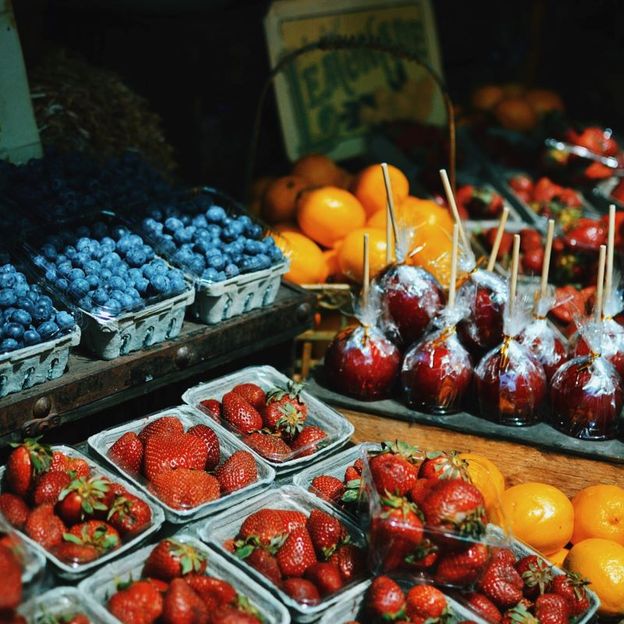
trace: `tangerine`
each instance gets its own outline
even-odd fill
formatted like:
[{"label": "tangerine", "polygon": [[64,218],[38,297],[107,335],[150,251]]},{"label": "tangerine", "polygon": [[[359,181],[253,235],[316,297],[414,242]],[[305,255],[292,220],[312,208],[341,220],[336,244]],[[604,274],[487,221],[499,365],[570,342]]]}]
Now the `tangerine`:
[{"label": "tangerine", "polygon": [[549,112],[554,111],[564,111],[564,106],[563,101],[559,95],[553,91],[545,89],[531,89],[526,94],[525,99],[532,107],[536,113],[540,117]]},{"label": "tangerine", "polygon": [[441,228],[450,235],[452,235],[454,220],[451,213],[446,207],[442,206],[431,200],[425,199],[421,199],[410,195],[399,205],[399,220],[406,225],[415,227],[432,226],[437,226]]},{"label": "tangerine", "polygon": [[367,227],[382,229],[385,231],[386,227],[386,208],[381,210],[377,211],[372,215],[369,218],[366,223]]},{"label": "tangerine", "polygon": [[292,175],[303,177],[312,186],[342,186],[345,180],[344,173],[342,169],[330,158],[321,154],[308,154],[297,160],[293,166],[292,171]]},{"label": "tangerine", "polygon": [[[379,210],[386,209],[387,199],[383,175],[381,167],[378,163],[377,165],[372,165],[362,170],[357,176],[353,185],[353,191],[355,195],[364,207],[367,216],[370,216]],[[409,183],[407,178],[401,170],[391,165],[388,165],[388,170],[394,203],[396,207],[408,196],[409,190]]]},{"label": "tangerine", "polygon": [[260,199],[261,200],[265,192],[268,187],[275,179],[275,177],[269,176],[262,176],[255,179],[252,183],[250,190],[250,196],[252,200]]},{"label": "tangerine", "polygon": [[367,227],[356,229],[347,235],[338,250],[338,262],[341,273],[357,283],[361,283],[363,279],[363,240],[364,234],[369,233],[369,249],[370,275],[371,279],[386,266],[386,235],[385,230]]},{"label": "tangerine", "polygon": [[350,232],[364,225],[366,218],[364,209],[356,197],[346,190],[333,186],[326,186],[307,190],[300,195],[297,206],[297,218],[299,226],[305,235],[325,247],[331,247]]},{"label": "tangerine", "polygon": [[519,132],[525,132],[534,128],[537,123],[537,115],[531,105],[524,99],[520,97],[510,97],[499,102],[494,109],[494,113],[496,118],[502,127]]},{"label": "tangerine", "polygon": [[588,538],[599,538],[610,539],[624,546],[624,489],[614,485],[605,485],[601,484],[587,487],[576,494],[572,500],[575,514],[574,531],[571,540],[573,545]]},{"label": "tangerine", "polygon": [[440,226],[430,226],[426,224],[415,229],[412,234],[409,247],[410,252],[406,261],[410,264],[422,267],[431,273],[440,283],[443,287],[448,288],[450,282],[451,268],[452,238],[450,234]]},{"label": "tangerine", "polygon": [[486,510],[490,516],[497,513],[500,507],[500,501],[505,488],[505,480],[504,476],[495,464],[488,458],[480,454],[467,452],[469,453],[460,453],[458,458],[467,462],[467,472],[472,482],[481,492],[484,498],[486,506]]},{"label": "tangerine", "polygon": [[472,95],[471,101],[474,108],[481,111],[490,111],[502,100],[504,96],[502,88],[500,86],[492,85],[484,85],[475,90]]},{"label": "tangerine", "polygon": [[327,265],[322,251],[315,242],[302,234],[292,231],[286,231],[279,233],[270,233],[277,245],[290,260],[289,272],[285,275],[286,279],[298,284],[307,284],[324,283],[327,278]]},{"label": "tangerine", "polygon": [[272,226],[272,229],[278,232],[294,232],[302,234],[301,230],[297,226],[297,225],[291,222],[280,222]]},{"label": "tangerine", "polygon": [[338,258],[338,250],[335,246],[334,248],[323,251],[323,256],[325,260],[327,269],[328,276],[335,277],[340,274],[340,268]]},{"label": "tangerine", "polygon": [[294,219],[296,211],[296,202],[301,192],[309,186],[309,182],[305,178],[297,176],[283,176],[272,181],[267,187],[264,193],[262,203],[262,214],[264,219],[270,224]]},{"label": "tangerine", "polygon": [[511,530],[516,537],[547,556],[555,553],[562,549],[569,541],[574,527],[574,510],[571,503],[564,493],[555,487],[547,484],[534,482],[527,482],[512,487],[506,490],[501,497],[502,511],[506,520],[509,524]]},{"label": "tangerine", "polygon": [[564,561],[567,556],[570,550],[566,548],[562,548],[562,549],[553,554],[548,557],[549,561],[554,565],[558,567],[563,567]]}]

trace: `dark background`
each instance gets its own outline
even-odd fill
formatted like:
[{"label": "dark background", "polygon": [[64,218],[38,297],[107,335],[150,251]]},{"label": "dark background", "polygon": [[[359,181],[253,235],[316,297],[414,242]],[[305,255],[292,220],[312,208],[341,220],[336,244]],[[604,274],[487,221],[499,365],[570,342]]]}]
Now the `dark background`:
[{"label": "dark background", "polygon": [[[117,71],[131,88],[148,99],[156,112],[161,115],[167,140],[174,146],[179,175],[185,182],[214,184],[237,195],[242,185],[251,127],[268,64],[262,21],[270,2],[266,0],[179,0],[85,1],[49,0],[15,0],[14,6],[28,68],[36,67],[51,45],[61,45],[83,55],[91,64]],[[453,98],[461,104],[476,85],[488,82],[521,82],[555,89],[561,94],[573,119],[599,122],[620,131],[624,123],[624,55],[621,44],[624,21],[624,3],[617,0],[534,0],[507,2],[433,0],[446,79]],[[283,168],[285,159],[274,102],[271,97],[265,112],[257,171],[268,172]]]}]

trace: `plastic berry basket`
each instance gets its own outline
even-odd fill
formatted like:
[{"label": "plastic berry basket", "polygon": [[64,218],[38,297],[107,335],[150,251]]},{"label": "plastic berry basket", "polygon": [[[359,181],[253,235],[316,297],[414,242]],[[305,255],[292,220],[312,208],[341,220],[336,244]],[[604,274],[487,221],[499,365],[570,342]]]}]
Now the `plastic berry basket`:
[{"label": "plastic berry basket", "polygon": [[92,599],[88,593],[82,592],[74,587],[56,587],[32,599],[19,607],[18,612],[25,617],[29,624],[42,624],[52,621],[63,621],[66,616],[69,620],[73,615],[84,614],[92,624],[102,624],[110,620],[106,611]]},{"label": "plastic berry basket", "polygon": [[301,623],[315,622],[328,607],[334,604],[353,587],[359,587],[365,579],[355,580],[337,592],[323,599],[317,605],[307,605],[299,603],[275,585],[251,566],[225,549],[224,542],[236,536],[243,521],[251,514],[264,508],[295,510],[303,512],[307,515],[314,509],[320,509],[338,518],[348,530],[352,543],[362,548],[366,548],[366,538],[363,532],[346,516],[312,495],[294,486],[284,486],[279,488],[273,488],[247,501],[244,507],[232,508],[205,522],[198,523],[193,527],[200,539],[209,544],[225,557],[262,585],[268,588],[289,609],[294,620]]},{"label": "plastic berry basket", "polygon": [[[164,521],[164,515],[160,507],[154,505],[136,488],[118,475],[102,467],[89,458],[72,447],[61,445],[53,445],[51,450],[58,450],[71,457],[83,459],[87,461],[94,475],[100,475],[108,478],[114,482],[119,482],[132,494],[146,501],[150,508],[152,515],[151,523],[144,531],[121,544],[120,548],[110,551],[97,559],[88,563],[71,565],[63,561],[21,531],[16,531],[24,541],[36,551],[44,556],[52,565],[55,572],[62,578],[73,581],[83,577],[94,569],[125,553],[136,546],[158,530]],[[7,466],[0,466],[0,482],[4,482],[4,474]]]},{"label": "plastic berry basket", "polygon": [[[285,258],[269,267],[240,274],[221,281],[212,281],[203,278],[201,268],[194,267],[192,261],[185,261],[178,256],[181,244],[174,238],[168,238],[146,227],[144,220],[137,224],[139,230],[151,243],[158,252],[173,265],[183,269],[194,281],[196,288],[196,299],[189,309],[190,316],[197,321],[208,324],[215,324],[235,316],[272,304],[277,294],[282,276],[288,272],[289,262]],[[178,195],[174,201],[163,202],[162,208],[155,208],[162,217],[157,227],[162,227],[164,221],[170,217],[201,217],[206,211],[209,203],[222,207],[228,215],[235,216],[247,215],[247,211],[231,197],[213,188],[203,187],[184,194]],[[249,217],[251,223],[263,228],[261,224]]]},{"label": "plastic berry basket", "polygon": [[[327,434],[326,444],[310,455],[300,455],[306,448],[278,457],[262,458],[274,468],[280,477],[316,462],[345,445],[355,430],[353,425],[339,413],[304,390],[301,394],[302,399],[308,407],[308,414],[305,424],[317,426],[324,430]],[[266,391],[275,386],[286,387],[290,379],[271,366],[260,366],[258,367],[248,367],[239,371],[212,381],[200,384],[184,392],[182,400],[200,413],[206,414],[201,405],[201,401],[213,398],[219,400],[236,385],[243,383],[255,383]],[[223,421],[219,426],[240,435],[235,429],[228,429],[228,424]]]},{"label": "plastic berry basket", "polygon": [[[275,471],[250,449],[242,444],[231,434],[212,421],[206,419],[187,406],[180,406],[160,411],[140,419],[92,435],[87,441],[91,450],[122,474],[126,480],[131,481],[138,490],[154,504],[163,509],[165,517],[169,522],[177,524],[186,523],[221,511],[235,505],[239,504],[247,498],[270,486],[275,478]],[[139,475],[133,475],[116,465],[107,455],[109,449],[123,434],[131,431],[138,432],[151,422],[165,415],[178,417],[186,430],[196,424],[204,424],[215,431],[219,439],[222,460],[239,450],[249,450],[256,460],[258,476],[257,482],[230,494],[190,509],[175,509],[162,501],[150,490],[148,480]]]},{"label": "plastic berry basket", "polygon": [[[191,282],[187,277],[183,277],[183,288],[176,294],[142,294],[132,305],[118,306],[115,310],[106,303],[87,308],[75,293],[70,295],[70,288],[59,287],[63,280],[69,284],[68,280],[42,252],[45,244],[51,240],[50,232],[40,233],[25,242],[24,248],[34,273],[44,280],[56,299],[79,314],[82,331],[82,345],[100,358],[109,360],[178,336],[181,330],[187,306],[194,301],[195,291]],[[84,236],[92,238],[100,243],[114,232],[123,230],[125,234],[135,236],[123,221],[111,212],[100,212],[89,220],[75,221],[52,233],[54,239],[61,242],[63,252],[73,247],[74,253],[66,258],[70,266],[81,252],[76,250],[75,245]],[[143,248],[149,251],[150,256],[140,268],[132,267],[124,260],[119,259],[118,265],[130,270],[142,270],[147,264],[158,262],[163,271],[171,271],[173,267],[157,256],[152,248],[143,241]],[[102,255],[111,253],[119,248],[114,246],[107,251],[102,251]]]},{"label": "plastic berry basket", "polygon": [[[185,534],[179,534],[172,537],[178,541],[191,545],[206,555],[207,559],[206,575],[224,580],[231,584],[240,595],[247,597],[260,614],[264,624],[289,624],[290,617],[286,609],[268,592],[247,576],[241,573],[239,569],[218,553],[193,537]],[[109,564],[81,582],[78,589],[84,594],[91,596],[98,606],[105,614],[105,621],[118,624],[119,620],[110,613],[105,606],[108,599],[115,593],[118,583],[141,578],[141,574],[144,563],[155,546],[152,544],[141,549],[122,559]]]}]

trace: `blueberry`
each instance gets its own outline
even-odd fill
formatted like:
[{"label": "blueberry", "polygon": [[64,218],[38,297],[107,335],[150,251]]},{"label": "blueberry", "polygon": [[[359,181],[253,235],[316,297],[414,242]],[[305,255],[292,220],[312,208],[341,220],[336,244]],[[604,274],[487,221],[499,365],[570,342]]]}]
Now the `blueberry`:
[{"label": "blueberry", "polygon": [[167,272],[168,271],[168,267],[166,263],[161,259],[156,259],[150,263],[156,273],[160,273],[163,274]]},{"label": "blueberry", "polygon": [[139,267],[144,265],[147,259],[145,254],[141,248],[133,248],[127,253],[126,260],[129,265],[133,267]]},{"label": "blueberry", "polygon": [[69,258],[71,259],[72,258],[76,255],[77,251],[74,246],[69,245],[67,246],[66,246],[64,250],[64,254]]},{"label": "blueberry", "polygon": [[248,215],[242,215],[238,217],[237,217],[236,221],[241,224],[244,228],[246,228],[253,224],[253,223],[251,219]]},{"label": "blueberry", "polygon": [[115,300],[122,304],[123,304],[125,296],[125,294],[122,290],[118,290],[116,289],[111,292],[110,297],[110,298]]},{"label": "blueberry", "polygon": [[80,252],[84,252],[89,253],[91,248],[91,239],[86,237],[81,237],[76,243],[76,249]]},{"label": "blueberry", "polygon": [[68,276],[68,279],[72,282],[79,279],[84,279],[85,277],[85,273],[82,269],[78,268],[73,268],[70,272]]},{"label": "blueberry", "polygon": [[7,263],[0,266],[0,274],[10,273],[14,273],[15,271],[15,267],[9,263]]},{"label": "blueberry", "polygon": [[33,263],[38,267],[45,267],[49,264],[45,257],[39,254],[36,254],[32,259]]},{"label": "blueberry", "polygon": [[134,286],[141,295],[145,294],[149,286],[149,281],[146,277],[141,277],[134,280],[133,281]]},{"label": "blueberry", "polygon": [[[161,251],[163,255],[173,255],[177,248],[175,243],[171,240],[163,240],[160,246]],[[152,258],[154,254],[152,250]]]},{"label": "blueberry", "polygon": [[0,276],[0,289],[13,288],[15,285],[15,273],[2,273]]},{"label": "blueberry", "polygon": [[107,314],[111,316],[118,316],[122,309],[120,302],[116,300],[111,298],[106,302],[105,306],[103,306]]},{"label": "blueberry", "polygon": [[177,294],[182,292],[187,289],[186,283],[182,274],[175,274],[170,277],[170,282],[171,292]]},{"label": "blueberry", "polygon": [[123,296],[120,302],[122,306],[123,309],[127,310],[132,309],[135,305],[135,300],[127,293],[123,293]]},{"label": "blueberry", "polygon": [[205,215],[201,214],[199,214],[194,217],[192,221],[193,225],[197,228],[205,228],[208,224],[208,222]]},{"label": "blueberry", "polygon": [[207,257],[206,264],[210,267],[214,268],[218,271],[222,270],[225,267],[226,261],[222,254],[220,252],[216,252]]},{"label": "blueberry", "polygon": [[100,270],[100,277],[103,283],[109,281],[112,276],[112,272],[108,269],[104,268]]},{"label": "blueberry", "polygon": [[24,274],[16,271],[15,276],[15,282],[16,286],[25,285],[28,283],[26,278]]},{"label": "blueberry", "polygon": [[74,326],[75,322],[72,315],[65,311],[59,311],[55,317],[55,321],[59,328],[64,331],[70,330]]},{"label": "blueberry", "polygon": [[18,323],[27,328],[32,322],[32,317],[30,313],[26,310],[22,309],[18,309],[13,311],[10,318],[12,322]]},{"label": "blueberry", "polygon": [[94,274],[98,274],[101,268],[100,263],[96,260],[88,260],[83,266],[83,270],[87,275]]},{"label": "blueberry", "polygon": [[206,267],[206,262],[201,256],[197,255],[188,263],[187,267],[193,274],[201,275]]},{"label": "blueberry", "polygon": [[179,229],[183,228],[184,226],[183,222],[179,219],[174,217],[169,217],[165,222],[165,228],[172,232],[174,232]]},{"label": "blueberry", "polygon": [[78,300],[88,293],[90,289],[90,284],[86,279],[80,278],[79,279],[72,281],[69,288],[69,291],[72,296],[73,297]]},{"label": "blueberry", "polygon": [[246,254],[250,255],[254,255],[262,253],[264,249],[262,243],[259,241],[249,239],[245,241],[244,250]]},{"label": "blueberry", "polygon": [[108,237],[104,237],[100,242],[100,249],[103,255],[109,253],[114,252],[116,248],[116,244],[114,240]]},{"label": "blueberry", "polygon": [[69,287],[69,281],[65,278],[59,278],[55,283],[56,287],[62,292],[65,292]]},{"label": "blueberry", "polygon": [[215,223],[223,223],[226,217],[226,212],[222,207],[214,205],[206,211],[206,218],[208,222]]},{"label": "blueberry", "polygon": [[270,268],[271,264],[271,260],[269,256],[263,253],[261,253],[255,256],[258,266],[258,270],[262,270]]},{"label": "blueberry", "polygon": [[128,287],[126,290],[126,294],[134,301],[140,300],[141,296],[137,289],[134,287]]},{"label": "blueberry", "polygon": [[12,338],[18,341],[22,338],[24,332],[24,328],[21,324],[14,322],[9,322],[4,325],[2,330],[4,338]]},{"label": "blueberry", "polygon": [[122,290],[124,290],[126,283],[121,277],[114,275],[113,275],[108,282],[109,285],[111,289]]},{"label": "blueberry", "polygon": [[41,252],[45,258],[53,261],[57,256],[58,254],[56,247],[53,244],[47,243],[41,246]]},{"label": "blueberry", "polygon": [[239,221],[235,220],[230,223],[228,227],[233,231],[236,232],[237,237],[242,236],[244,231],[245,231],[245,225],[243,224]]},{"label": "blueberry", "polygon": [[275,262],[281,262],[284,258],[282,251],[277,247],[275,247],[271,252],[270,256],[272,261]]},{"label": "blueberry", "polygon": [[128,235],[123,236],[117,241],[116,248],[119,253],[125,254],[131,249],[133,245],[131,237]]},{"label": "blueberry", "polygon": [[46,321],[37,327],[37,331],[43,340],[48,340],[58,333],[59,329],[58,325],[53,321]]},{"label": "blueberry", "polygon": [[14,289],[10,288],[5,288],[0,290],[0,307],[6,307],[13,306],[17,300],[17,296]]},{"label": "blueberry", "polygon": [[170,281],[168,277],[161,273],[156,273],[150,280],[150,282],[155,291],[160,294],[166,294],[170,289]]},{"label": "blueberry", "polygon": [[94,303],[99,306],[105,305],[109,298],[108,294],[106,290],[102,288],[98,288],[93,294],[92,298]]},{"label": "blueberry", "polygon": [[33,302],[27,297],[22,297],[17,300],[16,304],[15,304],[17,308],[24,310],[32,315],[35,306]]},{"label": "blueberry", "polygon": [[211,267],[207,269],[203,272],[201,276],[204,280],[208,281],[213,282],[217,281],[218,274],[217,270]]},{"label": "blueberry", "polygon": [[68,277],[73,269],[72,263],[68,260],[57,265],[57,270],[59,274],[65,277]]},{"label": "blueberry", "polygon": [[153,248],[149,245],[145,244],[144,243],[141,247],[141,248],[146,257],[146,262],[153,260],[155,256],[155,252]]},{"label": "blueberry", "polygon": [[180,228],[175,231],[174,235],[174,239],[179,243],[187,243],[192,241],[195,230],[192,226],[187,226],[189,227]]},{"label": "blueberry", "polygon": [[112,276],[115,276],[127,281],[128,277],[128,266],[125,264],[117,264],[112,270]]},{"label": "blueberry", "polygon": [[253,223],[245,229],[248,237],[254,239],[258,240],[262,238],[264,231],[261,225]]},{"label": "blueberry", "polygon": [[19,347],[19,343],[14,339],[10,338],[6,338],[0,342],[0,352],[4,352],[13,351]]},{"label": "blueberry", "polygon": [[222,231],[220,237],[225,242],[231,242],[238,238],[240,234],[232,225],[227,225]]},{"label": "blueberry", "polygon": [[72,259],[72,263],[74,267],[81,267],[91,259],[89,253],[80,251]]},{"label": "blueberry", "polygon": [[237,276],[240,272],[238,266],[235,264],[231,263],[226,266],[224,270],[227,279],[232,278]]},{"label": "blueberry", "polygon": [[85,278],[89,285],[90,290],[96,289],[100,283],[100,279],[97,274],[91,274],[86,276],[86,278]]},{"label": "blueberry", "polygon": [[24,332],[23,339],[25,345],[28,346],[40,343],[41,342],[41,338],[38,332],[33,329],[29,329]]},{"label": "blueberry", "polygon": [[[37,303],[40,304],[44,304],[50,307],[51,308],[53,307],[53,303],[52,299],[48,296],[43,294],[40,294],[41,292],[38,287],[37,288],[36,292],[38,292],[39,293]],[[33,286],[33,291],[35,291],[35,286]]]}]

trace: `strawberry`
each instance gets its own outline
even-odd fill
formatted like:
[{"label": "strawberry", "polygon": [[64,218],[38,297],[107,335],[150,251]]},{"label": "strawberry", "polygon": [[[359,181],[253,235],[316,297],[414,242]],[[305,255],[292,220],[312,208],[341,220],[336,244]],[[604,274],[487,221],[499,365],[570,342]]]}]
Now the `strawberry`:
[{"label": "strawberry", "polygon": [[222,409],[224,418],[234,429],[243,434],[248,434],[261,429],[263,425],[262,417],[259,412],[239,395],[230,391],[224,395],[222,399]]},{"label": "strawberry", "polygon": [[18,529],[23,529],[30,513],[30,510],[22,498],[10,493],[2,493],[0,496],[0,512],[12,526]]},{"label": "strawberry", "polygon": [[[124,486],[120,483],[107,480],[108,486],[108,490],[105,495],[102,501],[108,511],[112,506],[117,498],[124,495],[128,493]],[[101,477],[104,479],[106,477]]]},{"label": "strawberry", "polygon": [[16,609],[20,604],[22,600],[22,566],[16,554],[9,548],[2,546],[0,549],[0,578],[2,578],[2,591],[0,591],[0,613],[4,610],[9,610]]},{"label": "strawberry", "polygon": [[203,471],[184,468],[179,468],[174,470],[164,470],[157,475],[150,485],[153,492],[163,503],[174,509],[190,509],[220,497],[220,488],[219,483],[215,477]]},{"label": "strawberry", "polygon": [[201,401],[199,405],[199,409],[205,413],[215,421],[220,423],[221,419],[221,404],[218,400],[214,399],[207,399]]},{"label": "strawberry", "polygon": [[173,539],[164,539],[154,547],[144,565],[143,576],[148,576],[165,581],[169,581],[190,574],[204,574],[207,563],[206,555],[191,545],[180,542]]},{"label": "strawberry", "polygon": [[308,409],[306,405],[301,398],[301,386],[290,381],[287,389],[276,387],[267,394],[266,406],[263,412],[263,420],[266,427],[274,431],[280,431],[290,439],[302,430],[307,417]]},{"label": "strawberry", "polygon": [[439,555],[439,549],[432,541],[426,538],[414,549],[411,550],[404,560],[410,569],[422,570],[430,568],[436,563]]},{"label": "strawberry", "polygon": [[96,560],[99,556],[99,552],[93,545],[84,543],[78,538],[74,541],[74,536],[70,536],[71,540],[66,538],[52,551],[57,558],[65,562],[75,564],[84,564]]},{"label": "strawberry", "polygon": [[210,624],[262,624],[262,620],[251,613],[242,610],[228,605],[224,605],[216,609],[211,615]]},{"label": "strawberry", "polygon": [[143,465],[143,473],[151,482],[162,470],[181,468],[204,470],[208,456],[208,449],[205,443],[198,437],[185,433],[150,434],[145,446]]},{"label": "strawberry", "polygon": [[314,605],[320,602],[321,597],[318,589],[315,584],[308,580],[294,577],[285,580],[282,588],[284,592],[293,598],[293,599],[302,604]]},{"label": "strawberry", "polygon": [[[500,260],[506,257],[511,251],[513,243],[513,234],[504,231],[499,245],[499,249],[497,255],[497,260]],[[484,233],[484,236],[487,243],[487,248],[489,252],[492,249],[498,232],[498,228],[488,228]]]},{"label": "strawberry", "polygon": [[453,451],[449,452],[439,451],[434,452],[428,452],[418,471],[418,479],[461,479],[469,481],[467,470],[468,464],[465,460],[460,458],[457,452]]},{"label": "strawberry", "polygon": [[51,452],[49,447],[38,443],[39,438],[34,439],[27,439],[21,444],[12,444],[14,449],[9,456],[7,463],[5,475],[6,483],[9,490],[15,495],[25,498],[34,482],[35,478],[49,469],[51,462]]},{"label": "strawberry", "polygon": [[76,478],[88,479],[91,475],[91,470],[89,465],[87,461],[81,458],[77,458],[67,457],[67,463],[66,461],[67,471],[70,473]]},{"label": "strawberry", "polygon": [[471,608],[484,619],[493,624],[500,624],[502,616],[498,608],[491,600],[481,593],[475,592],[466,596],[467,604]]},{"label": "strawberry", "polygon": [[223,605],[231,605],[236,603],[238,595],[236,591],[231,584],[224,580],[202,575],[189,574],[184,578],[187,583],[199,596],[210,611]]},{"label": "strawberry", "polygon": [[267,396],[263,389],[254,383],[242,383],[234,387],[231,391],[238,395],[246,401],[259,412],[265,408]]},{"label": "strawberry", "polygon": [[298,528],[306,528],[307,518],[303,512],[289,509],[278,509],[276,512],[283,522],[288,532]]},{"label": "strawberry", "polygon": [[184,433],[184,426],[177,416],[164,416],[152,421],[145,426],[137,436],[144,445],[152,435],[163,434],[169,434]]},{"label": "strawberry", "polygon": [[218,437],[214,430],[207,426],[202,424],[198,424],[188,429],[187,433],[203,440],[206,445],[208,450],[208,454],[205,466],[205,469],[210,471],[216,468],[220,461],[220,445]]},{"label": "strawberry", "polygon": [[85,522],[76,524],[63,536],[66,541],[74,541],[75,543],[86,544],[94,546],[100,555],[116,549],[121,546],[121,541],[118,531],[104,521],[94,520],[89,520]]},{"label": "strawberry", "polygon": [[143,443],[139,437],[135,432],[130,431],[122,435],[110,448],[107,453],[108,458],[119,467],[133,474],[139,474],[143,461],[144,448]]},{"label": "strawberry", "polygon": [[315,477],[312,481],[309,491],[313,493],[322,499],[336,504],[341,498],[345,492],[345,488],[342,481],[339,479],[330,475],[320,475]]},{"label": "strawberry", "polygon": [[142,580],[133,583],[127,588],[117,592],[109,600],[107,605],[109,612],[124,624],[152,624],[162,615],[164,600],[162,594],[150,581]]},{"label": "strawberry", "polygon": [[342,576],[338,567],[332,563],[326,562],[319,562],[313,564],[307,568],[304,574],[304,578],[314,583],[322,597],[328,596],[340,590],[344,584]]},{"label": "strawberry", "polygon": [[390,544],[392,540],[401,539],[416,547],[423,540],[423,524],[417,507],[401,496],[388,496],[381,499],[382,506],[379,515],[373,519],[373,529],[375,540],[379,540],[381,544]]},{"label": "strawberry", "polygon": [[480,577],[488,562],[489,556],[489,551],[486,545],[479,543],[475,543],[464,551],[448,553],[439,557],[433,577],[435,582],[444,585],[465,586],[474,582]]},{"label": "strawberry", "polygon": [[522,558],[515,564],[515,568],[522,579],[524,584],[524,596],[533,600],[539,595],[543,594],[553,579],[552,568],[542,559],[535,555],[530,555]]},{"label": "strawberry", "polygon": [[42,474],[36,481],[32,496],[32,500],[35,506],[47,503],[56,504],[63,490],[69,486],[72,480],[68,472],[53,471]]},{"label": "strawberry", "polygon": [[276,559],[274,555],[261,548],[256,548],[246,557],[245,561],[277,586],[282,586],[282,574]]},{"label": "strawberry", "polygon": [[[289,531],[284,519],[279,510],[269,509],[265,508],[251,514],[244,520],[240,528],[238,537],[244,542],[252,539],[256,541],[259,545],[267,547],[277,539],[284,537]],[[308,519],[304,517],[304,523]]]},{"label": "strawberry", "polygon": [[327,438],[327,433],[319,427],[315,426],[306,426],[300,431],[292,441],[291,448],[296,451],[298,457],[308,456],[317,452],[329,442]]},{"label": "strawberry", "polygon": [[290,404],[300,412],[304,421],[307,417],[308,413],[308,408],[302,398],[301,394],[303,390],[303,385],[290,380],[288,380],[287,388],[279,387],[275,387],[267,393],[267,406],[271,403]]},{"label": "strawberry", "polygon": [[353,466],[348,466],[345,471],[344,482],[347,482],[353,480],[359,480],[361,477],[361,471],[359,471]]},{"label": "strawberry", "polygon": [[210,617],[210,612],[198,594],[182,579],[174,579],[171,583],[164,599],[162,615],[160,620],[162,624],[208,624]]},{"label": "strawberry", "polygon": [[547,593],[538,597],[535,602],[534,608],[534,612],[540,624],[568,624],[569,618],[568,602],[563,596],[552,593]]},{"label": "strawberry", "polygon": [[369,466],[377,490],[381,495],[387,494],[403,496],[412,488],[418,476],[418,468],[415,464],[417,449],[397,440],[397,443],[383,442],[381,452],[369,459]]},{"label": "strawberry", "polygon": [[545,251],[541,247],[539,248],[529,249],[523,253],[521,260],[521,267],[524,274],[531,275],[536,275],[541,273],[544,260]]},{"label": "strawberry", "polygon": [[53,450],[52,453],[52,457],[49,469],[47,470],[50,472],[65,472],[69,471],[70,459],[66,454],[61,451]]},{"label": "strawberry", "polygon": [[373,580],[368,592],[367,601],[367,605],[370,612],[375,616],[385,620],[398,620],[404,617],[406,608],[406,602],[404,593],[400,586],[393,580],[386,576],[379,576]]},{"label": "strawberry", "polygon": [[62,624],[91,624],[89,618],[85,614],[79,613],[61,623]]},{"label": "strawberry", "polygon": [[289,533],[284,543],[276,554],[278,564],[283,575],[287,577],[302,576],[307,568],[316,562],[314,546],[308,532],[305,528],[296,528]]},{"label": "strawberry", "polygon": [[89,479],[77,478],[61,491],[56,508],[58,515],[68,524],[80,522],[86,518],[91,518],[99,511],[108,511],[104,500],[109,488],[109,481],[101,477],[94,477]]},{"label": "strawberry", "polygon": [[524,604],[520,603],[515,607],[506,611],[503,615],[501,622],[501,624],[540,624],[539,620],[530,613]]},{"label": "strawberry", "polygon": [[256,482],[258,478],[257,465],[255,458],[248,451],[240,450],[233,453],[216,471],[215,475],[220,484],[221,492],[224,495],[244,488],[251,484]]},{"label": "strawberry", "polygon": [[420,506],[428,494],[430,489],[437,483],[438,479],[436,478],[418,478],[409,492],[409,499],[418,506]]},{"label": "strawberry", "polygon": [[280,438],[273,434],[259,432],[255,432],[243,437],[242,441],[247,445],[265,458],[275,461],[285,461],[292,453],[292,449]]},{"label": "strawberry", "polygon": [[363,575],[366,569],[366,562],[364,554],[362,550],[353,544],[347,543],[339,546],[327,561],[337,566],[345,583],[351,582],[350,581]]},{"label": "strawberry", "polygon": [[333,554],[337,547],[345,538],[346,530],[338,519],[321,510],[313,509],[310,514],[307,521],[306,526],[312,540],[318,556],[326,561]]},{"label": "strawberry", "polygon": [[432,618],[437,619],[446,614],[448,605],[444,594],[434,587],[430,585],[414,585],[408,592],[406,596],[406,610],[409,617],[413,622],[416,617],[426,618],[424,619]]},{"label": "strawberry", "polygon": [[522,591],[524,587],[523,580],[512,564],[497,553],[489,562],[478,584],[478,590],[491,600],[500,608],[509,608],[515,606],[523,597]]},{"label": "strawberry", "polygon": [[150,524],[152,516],[151,510],[148,504],[139,498],[129,493],[116,497],[108,512],[107,521],[123,536],[134,536],[146,529]]},{"label": "strawberry", "polygon": [[31,512],[25,525],[25,531],[27,535],[49,551],[62,542],[63,536],[66,532],[66,528],[63,522],[58,516],[54,514],[54,506],[50,504],[45,504],[37,507]]},{"label": "strawberry", "polygon": [[525,252],[531,249],[542,248],[542,238],[540,233],[536,229],[530,228],[525,228],[520,231],[521,242],[520,245],[521,252]]},{"label": "strawberry", "polygon": [[569,614],[573,617],[581,615],[589,609],[590,603],[586,588],[589,582],[576,573],[568,572],[565,574],[555,576],[548,590],[549,592],[562,596],[567,602]]}]

